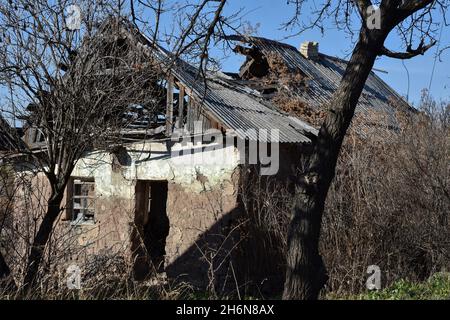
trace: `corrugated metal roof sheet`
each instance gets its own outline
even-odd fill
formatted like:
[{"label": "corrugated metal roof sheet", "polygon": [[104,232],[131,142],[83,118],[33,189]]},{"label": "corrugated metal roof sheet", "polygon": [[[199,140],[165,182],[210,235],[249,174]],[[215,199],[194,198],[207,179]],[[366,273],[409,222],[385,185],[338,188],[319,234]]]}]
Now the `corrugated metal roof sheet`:
[{"label": "corrugated metal roof sheet", "polygon": [[[226,39],[239,41],[251,44],[260,50],[265,55],[272,54],[276,54],[281,57],[292,71],[301,71],[308,79],[308,85],[306,89],[298,93],[308,104],[314,107],[319,107],[329,102],[333,94],[337,89],[345,71],[347,63],[345,60],[319,53],[319,59],[311,59],[305,58],[294,46],[259,37],[231,36]],[[395,121],[394,117],[395,111],[391,104],[393,98],[407,105],[401,96],[372,71],[367,80],[362,94],[357,107],[356,112],[362,112],[370,109],[378,111],[383,111],[392,116],[392,121]]]},{"label": "corrugated metal roof sheet", "polygon": [[301,128],[292,121],[289,116],[280,112],[247,93],[237,87],[230,88],[223,84],[219,83],[219,79],[208,79],[206,93],[203,84],[198,89],[198,81],[185,69],[180,71],[176,69],[177,77],[187,86],[193,88],[197,87],[197,95],[203,99],[204,104],[211,113],[223,123],[227,128],[235,130],[242,138],[246,137],[252,140],[259,140],[258,134],[259,130],[278,130],[280,142],[311,142],[303,133],[304,128]]},{"label": "corrugated metal roof sheet", "polygon": [[[302,120],[291,116],[281,111],[259,95],[259,93],[220,72],[208,73],[205,79],[200,76],[197,68],[178,58],[173,64],[172,71],[181,82],[203,100],[204,108],[225,126],[239,133],[248,130],[253,129],[257,131],[261,129],[270,130],[275,129],[279,130],[280,142],[294,143],[311,142],[308,137],[311,133],[317,136],[317,130]],[[282,57],[286,64],[292,71],[299,70],[307,76],[309,82],[306,89],[298,93],[308,104],[314,107],[322,107],[329,102],[333,94],[338,87],[345,70],[347,61],[319,53],[320,59],[313,60],[303,57],[297,49],[290,45],[263,38],[253,37],[232,36],[228,39],[250,43],[261,50],[264,54],[275,53]],[[383,111],[392,116],[390,121],[395,125],[395,110],[390,104],[392,97],[405,103],[402,97],[398,94],[374,73],[372,72],[367,81],[355,112],[362,112],[369,109]],[[159,58],[163,61],[169,59],[173,54],[159,46]],[[258,139],[258,135],[251,134],[246,137],[252,139]]]},{"label": "corrugated metal roof sheet", "polygon": [[[209,112],[227,128],[233,130],[242,138],[247,138],[251,140],[261,140],[259,134],[260,130],[265,130],[270,133],[273,130],[278,130],[279,136],[279,142],[286,143],[309,143],[311,140],[307,137],[310,133],[317,134],[317,131],[306,123],[300,120],[295,120],[287,114],[280,111],[275,107],[266,102],[262,97],[258,97],[259,93],[243,85],[230,85],[230,83],[223,80],[232,80],[221,72],[207,73],[206,78],[200,76],[197,68],[178,58],[171,68],[174,75],[201,100],[206,111]],[[160,60],[170,59],[171,53],[160,47]]]}]

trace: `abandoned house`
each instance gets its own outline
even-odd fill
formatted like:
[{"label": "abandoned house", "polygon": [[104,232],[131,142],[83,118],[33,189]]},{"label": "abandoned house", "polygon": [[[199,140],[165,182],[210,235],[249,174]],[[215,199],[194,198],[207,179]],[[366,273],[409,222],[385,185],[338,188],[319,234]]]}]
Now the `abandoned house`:
[{"label": "abandoned house", "polygon": [[[320,53],[318,42],[304,42],[299,48],[259,37],[231,36],[226,40],[235,44],[235,53],[244,55],[246,59],[238,73],[211,71],[202,76],[198,76],[198,68],[178,58],[171,66],[166,81],[165,109],[155,118],[142,121],[124,129],[123,146],[115,151],[93,150],[78,161],[67,189],[61,218],[56,229],[67,239],[68,262],[81,262],[91,256],[115,252],[125,252],[133,260],[136,279],[145,278],[151,264],[160,272],[166,272],[169,277],[183,279],[197,286],[208,285],[208,250],[215,250],[235,244],[223,244],[244,210],[239,188],[251,140],[271,147],[272,157],[278,147],[279,161],[273,177],[285,177],[291,174],[299,153],[306,152],[315,136],[327,103],[336,89],[347,65],[344,60]],[[395,122],[395,104],[406,104],[396,92],[372,72],[366,84],[356,113],[381,112],[387,115],[391,124]],[[125,24],[121,28],[121,41],[137,41],[143,53],[155,50],[162,63],[171,57],[171,53],[160,47],[154,46],[145,36],[129,31]],[[22,138],[29,148],[41,151],[43,138],[37,127],[29,125]],[[225,137],[232,136],[233,142],[225,145],[220,141],[212,141],[204,134],[209,129],[217,129]],[[223,262],[223,267],[215,269],[218,281],[229,274],[228,264]],[[271,164],[258,158],[254,163],[263,167]],[[275,139],[270,138],[261,132],[277,132]],[[24,172],[29,170],[18,163],[16,170]],[[235,259],[232,255],[224,255],[226,259]]]}]

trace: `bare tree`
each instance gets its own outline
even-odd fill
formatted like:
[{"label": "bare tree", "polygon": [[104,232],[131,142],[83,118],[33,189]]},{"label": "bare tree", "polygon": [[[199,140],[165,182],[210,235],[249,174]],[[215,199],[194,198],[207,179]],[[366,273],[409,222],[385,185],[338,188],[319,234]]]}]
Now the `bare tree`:
[{"label": "bare tree", "polygon": [[[449,1],[419,0],[404,1],[394,0],[384,0],[380,1],[360,0],[323,1],[310,24],[303,24],[299,19],[302,7],[308,3],[304,0],[294,0],[295,16],[291,21],[287,22],[287,26],[300,26],[301,30],[314,27],[322,27],[327,17],[334,17],[337,26],[351,32],[356,17],[359,25],[358,39],[340,84],[328,106],[328,111],[304,171],[299,174],[295,194],[295,201],[288,236],[287,268],[283,299],[316,299],[327,280],[326,270],[319,252],[319,240],[325,201],[331,183],[335,174],[335,169],[342,143],[352,119],[360,96],[377,57],[384,56],[400,59],[408,59],[423,54],[436,43],[433,37],[436,30],[435,20],[441,16],[442,23],[446,23],[445,16]],[[395,29],[404,41],[405,52],[396,52],[385,47],[385,40]],[[414,49],[413,42],[418,41],[418,45]]]},{"label": "bare tree", "polygon": [[[108,18],[118,9],[111,3],[98,4],[94,1],[84,2],[82,8],[85,15],[77,17],[76,11],[70,26],[65,11],[71,3],[64,1],[57,2],[16,0],[0,2],[0,32],[4,42],[0,49],[0,70],[10,96],[7,105],[2,111],[3,116],[14,123],[19,119],[24,121],[27,134],[27,144],[16,151],[24,161],[30,160],[30,168],[37,167],[47,178],[50,190],[46,198],[47,204],[32,242],[24,277],[24,288],[29,289],[35,284],[46,246],[56,220],[61,211],[61,204],[68,181],[78,159],[92,148],[111,148],[121,142],[122,132],[129,124],[141,118],[152,117],[159,104],[158,98],[163,90],[157,84],[159,70],[154,66],[151,57],[144,57],[136,46],[122,34],[119,19]],[[16,134],[15,140],[20,140],[20,136]]]},{"label": "bare tree", "polygon": [[[179,56],[198,57],[199,72],[203,73],[207,65],[214,61],[207,52],[213,41],[217,41],[225,24],[229,24],[222,15],[226,1],[204,0],[200,2],[151,0],[135,1],[82,1],[75,7],[67,0],[55,1],[1,0],[0,5],[0,80],[2,101],[8,102],[2,107],[2,116],[14,126],[20,121],[24,121],[27,143],[13,151],[21,156],[21,161],[29,161],[29,168],[44,173],[51,189],[46,197],[46,206],[38,228],[32,239],[23,284],[25,290],[32,289],[37,282],[45,251],[55,223],[62,210],[62,202],[66,186],[78,159],[94,148],[106,149],[113,152],[121,145],[124,132],[130,123],[144,119],[151,121],[160,107],[165,108],[160,97],[164,97],[166,73]],[[158,42],[171,43],[172,57],[164,67],[147,53],[158,52]],[[162,13],[174,15],[174,29],[165,34],[160,27]],[[136,36],[131,39],[124,34],[123,27]],[[155,52],[142,49],[142,42],[153,48]],[[22,137],[18,132],[13,132],[14,140],[21,141]],[[2,270],[9,271],[7,264],[2,264]],[[131,17],[131,23],[123,17]]]},{"label": "bare tree", "polygon": [[2,232],[7,216],[7,211],[4,207],[5,203],[4,198],[6,198],[6,191],[7,181],[5,181],[2,168],[0,162],[0,281],[10,275],[10,270],[4,258],[2,250],[3,244]]}]

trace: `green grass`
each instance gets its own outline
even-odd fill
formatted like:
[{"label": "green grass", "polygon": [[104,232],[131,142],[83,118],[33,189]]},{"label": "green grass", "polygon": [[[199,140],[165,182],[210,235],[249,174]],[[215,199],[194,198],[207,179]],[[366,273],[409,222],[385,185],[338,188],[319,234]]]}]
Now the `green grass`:
[{"label": "green grass", "polygon": [[411,282],[406,280],[400,280],[396,282],[391,286],[385,289],[378,291],[372,291],[349,298],[360,300],[445,300],[450,299],[450,273],[439,273],[434,275],[426,282],[420,283]]},{"label": "green grass", "polygon": [[[369,291],[356,295],[329,293],[321,297],[321,299],[336,300],[450,300],[450,273],[436,273],[425,282],[414,282],[406,280],[401,280],[397,281],[387,288],[377,291]],[[211,298],[206,292],[195,292],[187,299],[198,300],[206,300]],[[243,300],[258,300],[258,298],[247,296]],[[281,297],[277,297],[274,299],[281,299]]]}]

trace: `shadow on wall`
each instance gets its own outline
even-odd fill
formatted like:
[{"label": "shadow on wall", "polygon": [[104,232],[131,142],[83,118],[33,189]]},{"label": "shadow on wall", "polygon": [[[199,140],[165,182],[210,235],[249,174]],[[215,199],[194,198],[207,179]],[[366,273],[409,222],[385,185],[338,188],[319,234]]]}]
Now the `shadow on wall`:
[{"label": "shadow on wall", "polygon": [[251,220],[246,216],[243,204],[239,200],[239,205],[221,218],[206,231],[201,234],[193,245],[174,261],[165,267],[165,271],[168,277],[179,282],[186,282],[193,285],[195,289],[213,294],[219,297],[223,295],[236,297],[253,296],[260,298],[274,297],[280,295],[283,289],[284,271],[281,258],[276,257],[277,252],[260,244],[267,243],[259,238],[268,236],[263,234],[257,235],[251,225]]},{"label": "shadow on wall", "polygon": [[277,176],[260,177],[258,166],[247,166],[241,167],[239,186],[238,205],[232,210],[225,214],[213,225],[199,236],[194,244],[173,262],[165,267],[169,277],[194,284],[198,289],[212,291],[218,294],[225,294],[232,293],[236,297],[252,296],[259,298],[280,298],[283,290],[285,275],[284,237],[288,231],[284,229],[290,217],[290,202],[292,201],[293,181],[304,160],[302,155],[306,155],[310,150],[308,146],[290,145],[280,145],[280,155],[282,160]]}]

